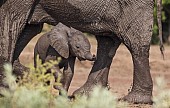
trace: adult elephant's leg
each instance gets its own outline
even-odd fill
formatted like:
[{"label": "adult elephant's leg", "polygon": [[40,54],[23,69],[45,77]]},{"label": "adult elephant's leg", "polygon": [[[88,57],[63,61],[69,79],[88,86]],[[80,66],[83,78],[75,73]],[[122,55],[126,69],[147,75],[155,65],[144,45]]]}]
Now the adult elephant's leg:
[{"label": "adult elephant's leg", "polygon": [[43,25],[44,24],[27,24],[24,29],[22,33],[20,35],[16,43],[13,57],[13,61],[17,60],[19,56],[23,50],[32,38],[37,35],[37,34],[41,32]]},{"label": "adult elephant's leg", "polygon": [[21,76],[23,75],[23,71],[28,71],[28,68],[27,68],[21,64],[19,60],[18,61],[19,57],[19,56],[23,50],[32,38],[36,35],[41,32],[43,25],[44,24],[30,24],[32,25],[27,24],[23,31],[20,35],[16,43],[13,57],[13,66],[14,70],[13,68],[14,74],[16,74],[18,77],[18,75]]},{"label": "adult elephant's leg", "polygon": [[112,60],[116,52],[116,51],[120,44],[121,43],[119,39],[115,36],[113,39],[109,37],[105,36],[96,36],[97,42],[98,42],[97,55],[97,59],[94,64],[91,71],[85,84],[73,93],[73,95],[81,95],[86,94],[84,95],[89,95],[92,90],[95,87],[93,86],[101,85],[103,87],[107,87],[108,81],[108,77],[110,66],[112,62]]},{"label": "adult elephant's leg", "polygon": [[122,99],[131,103],[140,103],[151,104],[152,102],[151,98],[152,98],[153,83],[152,80],[150,72],[149,61],[149,55],[150,43],[152,35],[153,19],[152,15],[147,13],[150,11],[147,11],[147,12],[142,15],[146,15],[149,17],[144,17],[142,16],[131,24],[133,27],[134,28],[130,28],[128,32],[125,34],[128,35],[124,39],[125,44],[128,48],[131,53],[133,61],[134,70],[133,77],[133,84],[131,92],[129,92],[129,94]]},{"label": "adult elephant's leg", "polygon": [[3,80],[4,76],[3,71],[4,73],[3,67],[4,63],[8,62],[11,63],[12,63],[13,59],[14,50],[16,43],[17,40],[20,33],[21,33],[25,26],[28,18],[31,12],[35,5],[38,1],[36,0],[4,0],[7,1],[2,3],[0,7],[0,69],[0,87],[3,86]]},{"label": "adult elephant's leg", "polygon": [[[8,0],[8,2],[2,2],[0,10],[0,16],[1,14],[0,21],[0,56],[1,59],[5,59],[10,62],[12,62],[14,49],[16,44],[17,39],[20,33],[21,33],[25,26],[28,18],[30,14],[32,9],[38,1],[36,3],[35,0]],[[2,64],[0,63],[1,67],[3,64],[2,62]],[[12,6],[11,3],[14,3]],[[9,7],[10,5],[10,9]]]},{"label": "adult elephant's leg", "polygon": [[147,46],[137,46],[138,48],[131,51],[133,61],[134,69],[133,80],[133,84],[131,92],[129,92],[129,94],[123,98],[122,99],[131,103],[145,103],[150,104],[153,102],[151,101],[153,85],[152,80],[150,73],[149,64],[149,45],[145,45]]}]

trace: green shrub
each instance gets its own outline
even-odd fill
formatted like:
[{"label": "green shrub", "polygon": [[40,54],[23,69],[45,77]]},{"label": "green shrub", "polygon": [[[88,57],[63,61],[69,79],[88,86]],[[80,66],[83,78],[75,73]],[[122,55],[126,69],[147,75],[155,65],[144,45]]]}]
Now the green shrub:
[{"label": "green shrub", "polygon": [[154,108],[170,108],[170,90],[166,88],[167,84],[165,80],[163,79],[165,78],[159,77],[156,79],[156,87],[155,85],[156,96],[154,96],[153,100],[155,104],[154,105],[153,104]]},{"label": "green shrub", "polygon": [[[0,98],[0,104],[1,108],[46,108],[50,106],[50,108],[53,108],[55,103],[56,97],[58,96],[58,92],[56,93],[53,88],[54,85],[59,83],[58,82],[56,83],[54,82],[54,78],[53,74],[54,70],[50,70],[53,72],[51,73],[46,73],[47,70],[59,63],[56,61],[50,61],[43,64],[42,63],[39,59],[39,62],[37,62],[37,68],[33,68],[35,67],[33,66],[30,67],[30,72],[25,73],[22,79],[20,78],[18,81],[18,83],[16,83],[16,77],[12,75],[12,66],[8,64],[7,64],[4,66],[5,72],[4,84],[10,88],[4,88],[0,90],[1,94],[5,97]],[[50,85],[47,84],[47,81],[50,81]]]},{"label": "green shrub", "polygon": [[[2,89],[1,87],[0,93],[4,96],[0,98],[0,108],[127,108],[128,104],[126,103],[116,101],[116,96],[109,91],[103,88],[99,87],[95,87],[93,91],[89,97],[84,96],[80,97],[75,97],[77,98],[73,101],[68,99],[66,94],[61,95],[57,95],[60,93],[52,87],[56,84],[60,84],[59,82],[55,83],[54,78],[52,73],[47,73],[46,75],[46,71],[56,64],[58,64],[57,60],[55,61],[50,61],[46,63],[42,64],[42,63],[38,58],[37,69],[30,65],[30,72],[25,74],[23,78],[18,80],[18,83],[16,83],[16,77],[12,75],[12,66],[8,64],[4,65],[5,73],[4,84],[10,87]],[[154,102],[153,107],[156,108],[169,108],[170,106],[170,90],[166,89],[166,82],[162,79],[164,78],[157,78],[155,87],[156,94],[153,99]],[[46,81],[50,81],[50,85],[46,85]]]},{"label": "green shrub", "polygon": [[[102,107],[109,108],[125,108],[125,104],[116,101],[116,97],[109,91],[100,87],[96,87],[92,93],[90,97],[82,96],[83,97],[78,97],[73,101],[72,101],[68,99],[66,94],[61,95],[63,96],[58,95],[58,91],[52,88],[56,84],[60,84],[59,82],[55,83],[54,80],[53,73],[47,73],[46,75],[46,71],[59,62],[55,61],[50,61],[43,64],[42,63],[39,59],[37,59],[38,63],[37,64],[37,69],[32,66],[30,66],[30,71],[29,73],[25,73],[22,79],[20,78],[16,84],[16,77],[12,75],[12,66],[8,64],[4,65],[5,71],[5,77],[4,81],[7,86],[9,86],[10,87],[5,89],[1,89],[0,93],[4,96],[0,98],[0,108],[104,108]],[[45,84],[48,81],[50,81],[50,85]],[[55,70],[51,70],[52,72]]]},{"label": "green shrub", "polygon": [[117,97],[109,91],[106,89],[99,87],[95,87],[89,98],[88,98],[85,96],[80,97],[77,99],[76,100],[72,105],[72,108],[80,108],[81,105],[81,108],[126,108],[127,106],[127,104],[122,102],[117,102],[116,99],[117,101]]}]

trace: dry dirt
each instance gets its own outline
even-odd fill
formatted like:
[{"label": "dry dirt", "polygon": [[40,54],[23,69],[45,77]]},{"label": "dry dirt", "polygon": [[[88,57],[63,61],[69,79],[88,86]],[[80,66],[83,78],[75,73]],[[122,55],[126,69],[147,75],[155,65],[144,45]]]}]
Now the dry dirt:
[{"label": "dry dirt", "polygon": [[[133,68],[131,57],[130,53],[124,45],[121,45],[117,51],[116,55],[113,60],[110,71],[109,78],[109,82],[111,89],[111,91],[117,95],[119,97],[121,97],[127,94],[132,82]],[[162,76],[164,77],[167,83],[167,88],[170,88],[170,46],[165,45],[165,60],[163,60],[161,54],[159,50],[159,46],[157,45],[155,46],[151,46],[150,55],[150,67],[153,80],[155,86],[155,78]],[[81,62],[77,60],[76,62],[75,69],[75,74],[69,90],[69,94],[70,94],[84,84],[87,78],[92,66],[92,63],[88,61],[85,61]],[[27,46],[22,53],[20,57],[20,61],[25,65],[30,64],[28,63],[33,63],[33,49],[37,39],[40,37],[38,36],[36,36]],[[91,37],[89,38],[92,48],[91,50],[94,55],[96,52],[96,41],[94,37]],[[134,105],[130,107],[135,107],[142,108],[144,107],[147,108],[152,106],[142,105],[138,105],[134,106]],[[154,88],[153,95],[157,94],[156,93]]]}]

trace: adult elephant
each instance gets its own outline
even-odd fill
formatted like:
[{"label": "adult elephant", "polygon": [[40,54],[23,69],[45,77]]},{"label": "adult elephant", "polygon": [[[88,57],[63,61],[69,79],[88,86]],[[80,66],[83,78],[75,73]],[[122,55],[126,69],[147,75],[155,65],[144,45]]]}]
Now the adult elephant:
[{"label": "adult elephant", "polygon": [[[67,26],[71,26],[81,31],[87,32],[91,33],[95,35],[98,43],[97,54],[97,59],[94,64],[86,82],[82,87],[74,92],[74,94],[84,94],[88,95],[92,89],[96,85],[101,85],[106,88],[108,81],[108,76],[111,63],[117,49],[122,42],[126,45],[130,52],[132,56],[134,68],[133,86],[131,92],[126,96],[121,99],[134,103],[151,103],[152,92],[153,88],[153,84],[152,79],[150,74],[149,63],[149,55],[150,43],[152,34],[153,22],[153,14],[154,0],[2,0],[0,3],[1,8],[0,9],[0,38],[1,36],[0,45],[0,59],[3,59],[3,63],[1,60],[1,66],[6,61],[12,62],[17,59],[20,53],[26,45],[30,40],[33,36],[41,31],[43,22],[44,23],[55,25],[59,22],[61,22]],[[161,0],[157,0],[157,3],[160,9]],[[162,26],[159,19],[159,21],[160,27]],[[160,36],[161,41],[162,43],[161,34]]]}]

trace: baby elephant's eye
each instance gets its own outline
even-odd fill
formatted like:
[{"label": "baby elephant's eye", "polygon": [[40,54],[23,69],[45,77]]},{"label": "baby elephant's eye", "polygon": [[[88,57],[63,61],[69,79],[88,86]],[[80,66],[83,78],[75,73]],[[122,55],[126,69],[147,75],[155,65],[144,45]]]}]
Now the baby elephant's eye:
[{"label": "baby elephant's eye", "polygon": [[80,45],[76,45],[76,48],[80,48]]}]

